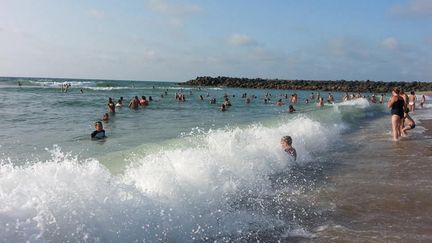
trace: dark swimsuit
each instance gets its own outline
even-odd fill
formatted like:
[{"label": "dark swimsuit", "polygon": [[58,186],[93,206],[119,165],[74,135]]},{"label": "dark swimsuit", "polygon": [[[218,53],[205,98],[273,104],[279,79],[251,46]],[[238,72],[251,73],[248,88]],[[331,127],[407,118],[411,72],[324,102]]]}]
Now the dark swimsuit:
[{"label": "dark swimsuit", "polygon": [[397,115],[401,118],[405,117],[404,116],[404,101],[403,99],[399,99],[395,102],[394,102],[391,108],[391,114],[393,115]]},{"label": "dark swimsuit", "polygon": [[94,139],[102,139],[106,137],[105,132],[105,130],[100,130],[102,131],[95,131],[91,134],[91,138]]}]

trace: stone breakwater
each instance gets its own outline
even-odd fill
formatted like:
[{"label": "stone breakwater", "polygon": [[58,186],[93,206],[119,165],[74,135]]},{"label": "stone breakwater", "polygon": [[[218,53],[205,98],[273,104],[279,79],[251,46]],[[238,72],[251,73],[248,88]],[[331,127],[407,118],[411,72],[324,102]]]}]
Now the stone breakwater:
[{"label": "stone breakwater", "polygon": [[232,87],[241,88],[273,89],[302,90],[340,91],[343,92],[359,92],[382,93],[386,93],[391,91],[393,87],[398,86],[407,92],[414,91],[432,91],[432,82],[394,82],[372,81],[368,80],[364,81],[329,80],[290,80],[268,79],[259,79],[261,78],[254,79],[244,78],[222,77],[207,77],[198,77],[194,80],[190,80],[182,84],[194,86]]}]

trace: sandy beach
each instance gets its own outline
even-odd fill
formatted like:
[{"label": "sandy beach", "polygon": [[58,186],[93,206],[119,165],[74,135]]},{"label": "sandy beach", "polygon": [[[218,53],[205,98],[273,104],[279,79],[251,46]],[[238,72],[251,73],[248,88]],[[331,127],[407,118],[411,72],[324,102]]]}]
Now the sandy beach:
[{"label": "sandy beach", "polygon": [[[333,205],[334,209],[329,214],[329,221],[327,225],[318,230],[318,238],[320,242],[428,242],[432,241],[432,151],[432,120],[418,120],[418,126],[422,131],[413,132],[408,136],[395,143],[390,141],[387,137],[383,138],[381,133],[373,131],[384,129],[386,124],[381,128],[374,123],[362,128],[369,131],[359,131],[355,136],[365,138],[359,144],[357,151],[349,157],[341,157],[339,161],[345,161],[345,168],[330,176],[329,185],[320,193],[320,200],[324,203]],[[358,161],[352,163],[353,158]]]}]

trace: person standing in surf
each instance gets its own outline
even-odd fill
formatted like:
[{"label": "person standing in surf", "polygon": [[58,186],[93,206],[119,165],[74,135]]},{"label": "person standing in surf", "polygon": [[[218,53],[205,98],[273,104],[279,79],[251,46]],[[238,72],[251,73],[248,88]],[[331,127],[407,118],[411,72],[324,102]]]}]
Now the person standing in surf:
[{"label": "person standing in surf", "polygon": [[115,113],[115,107],[116,107],[111,97],[109,97],[107,107],[108,105],[108,111],[111,113]]},{"label": "person standing in surf", "polygon": [[389,100],[387,104],[389,109],[390,107],[391,109],[391,117],[392,127],[393,141],[397,141],[401,135],[401,122],[404,117],[405,103],[404,98],[399,95],[401,91],[399,87],[395,87],[392,91],[392,96]]},{"label": "person standing in surf", "polygon": [[297,153],[296,154],[296,150],[293,146],[292,148],[292,138],[289,136],[285,136],[281,138],[281,145],[285,152],[292,157],[294,161],[296,161]]},{"label": "person standing in surf", "polygon": [[411,91],[409,96],[408,94],[408,107],[411,112],[415,112],[415,107],[417,98],[414,91],[412,91]]},{"label": "person standing in surf", "polygon": [[426,100],[425,95],[422,95],[420,101],[420,106],[423,110],[423,106]]}]

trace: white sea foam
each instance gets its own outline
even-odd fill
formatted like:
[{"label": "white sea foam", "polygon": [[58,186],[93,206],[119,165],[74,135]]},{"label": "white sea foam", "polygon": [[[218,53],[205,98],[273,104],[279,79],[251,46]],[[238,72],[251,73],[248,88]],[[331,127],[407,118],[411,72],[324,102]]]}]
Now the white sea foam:
[{"label": "white sea foam", "polygon": [[[307,163],[313,159],[313,153],[325,151],[330,136],[335,137],[337,132],[336,128],[326,128],[321,124],[304,117],[299,117],[272,128],[256,125],[245,128],[231,128],[215,130],[185,138],[191,144],[185,147],[174,149],[165,149],[157,153],[133,157],[130,166],[121,175],[113,175],[95,159],[81,161],[77,158],[62,152],[58,146],[49,151],[53,156],[50,160],[22,166],[14,166],[6,162],[0,165],[0,238],[7,242],[25,241],[40,242],[82,241],[99,242],[130,242],[136,240],[151,242],[158,241],[186,241],[215,239],[229,235],[237,235],[256,227],[261,230],[266,228],[289,223],[282,221],[276,217],[261,212],[259,208],[250,208],[241,204],[243,198],[260,198],[274,193],[268,176],[289,169],[292,165]],[[282,135],[291,135],[298,154],[297,162],[292,161],[281,149],[279,142]]]},{"label": "white sea foam", "polygon": [[79,88],[95,86],[95,82],[87,81],[44,81],[34,81],[30,80],[29,82],[38,86],[48,87],[53,88],[59,88],[66,84],[70,84],[72,88],[73,87],[81,87]]},{"label": "white sea foam", "polygon": [[362,108],[362,109],[366,108],[370,106],[370,104],[368,100],[364,98],[357,98],[359,99],[354,99],[346,101],[339,103],[334,104],[334,106],[353,106],[358,108]]}]

